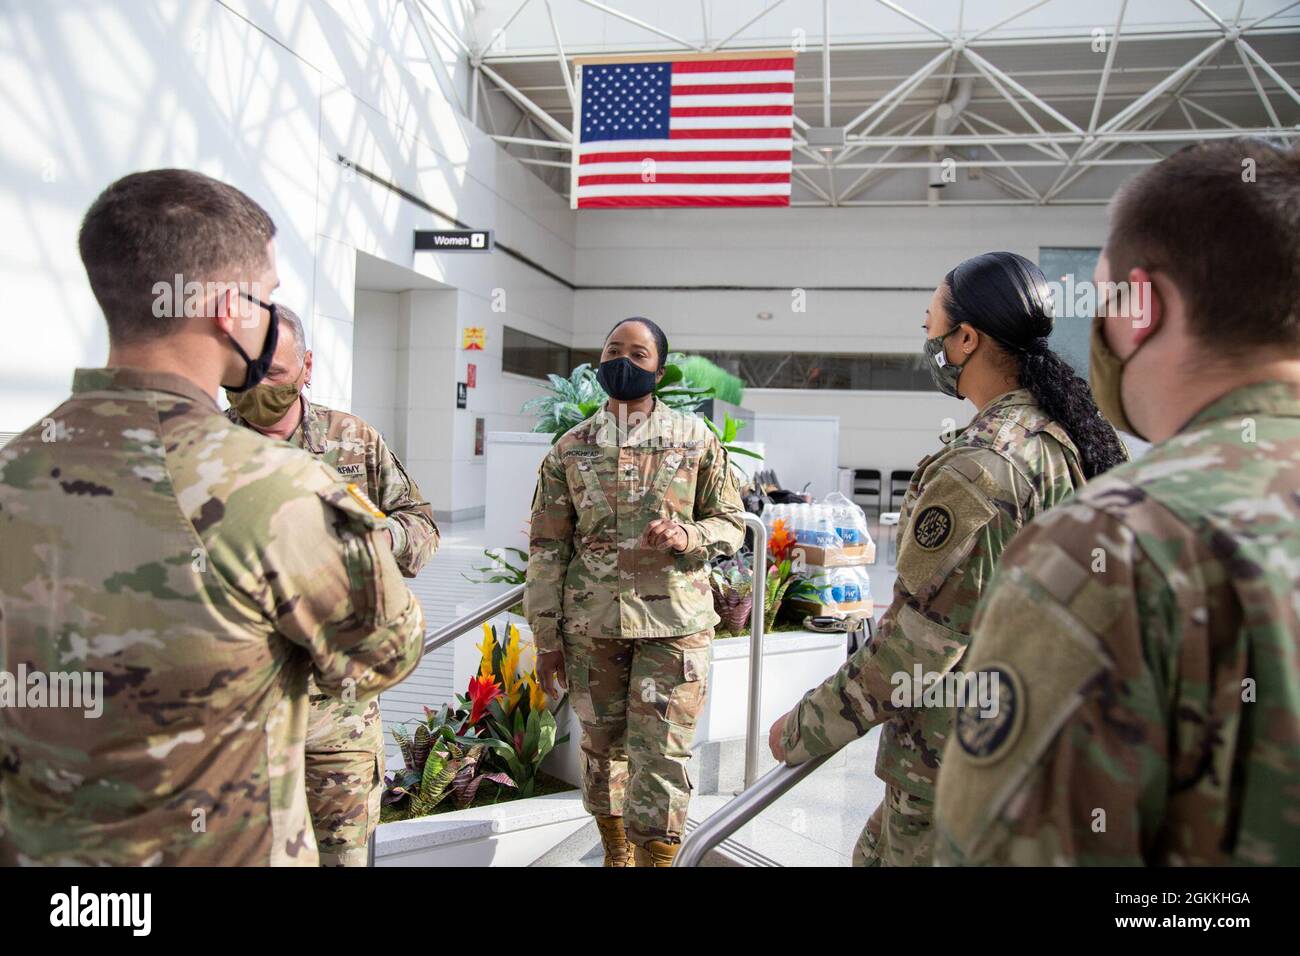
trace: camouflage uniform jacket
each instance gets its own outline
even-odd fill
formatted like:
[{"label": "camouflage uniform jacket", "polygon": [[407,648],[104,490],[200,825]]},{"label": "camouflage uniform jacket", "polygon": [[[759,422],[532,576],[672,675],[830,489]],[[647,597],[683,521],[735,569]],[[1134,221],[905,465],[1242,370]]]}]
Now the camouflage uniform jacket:
[{"label": "camouflage uniform jacket", "polygon": [[77,707],[0,706],[0,864],[178,865],[317,864],[303,783],[309,673],[328,694],[375,694],[401,680],[417,664],[422,646],[423,616],[377,532],[383,525],[315,458],[228,422],[210,395],[181,376],[123,368],[78,370],[71,398],[0,451],[0,672],[102,674],[102,713],[96,717]]},{"label": "camouflage uniform jacket", "polygon": [[1008,551],[976,622],[969,667],[998,673],[1003,690],[996,717],[960,711],[938,791],[936,856],[942,863],[1300,865],[1300,387],[1274,382],[1241,387],[1217,399],[1145,456],[1096,478],[1075,499],[1030,525]]},{"label": "camouflage uniform jacket", "polygon": [[[302,397],[303,420],[288,441],[322,459],[333,468],[345,482],[355,482],[386,516],[386,526],[393,535],[393,555],[402,574],[407,577],[415,577],[436,550],[439,542],[439,530],[434,520],[431,507],[378,430],[357,416],[315,404]],[[252,428],[232,409],[227,409],[227,416],[234,422]]]},{"label": "camouflage uniform jacket", "polygon": [[[714,626],[719,620],[713,606],[707,563],[711,558],[734,553],[744,541],[743,507],[737,478],[725,450],[700,417],[676,411],[657,400],[650,414],[622,436],[614,415],[606,407],[559,438],[541,463],[533,501],[524,608],[540,652],[562,650],[561,633],[597,638],[683,637]],[[648,523],[658,517],[671,517],[685,528],[687,544],[683,552],[654,550],[642,543]]]},{"label": "camouflage uniform jacket", "polygon": [[[904,501],[897,530],[897,576],[891,605],[883,615],[874,639],[850,658],[838,672],[807,694],[791,713],[783,731],[788,764],[796,764],[837,750],[883,721],[876,771],[883,780],[925,800],[933,800],[939,757],[951,727],[951,712],[947,707],[922,705],[924,685],[913,682],[917,666],[924,675],[942,676],[957,667],[966,648],[976,605],[1005,546],[1027,521],[1066,498],[1085,481],[1076,448],[1062,427],[1047,417],[1027,390],[1017,389],[995,398],[940,452],[919,462]],[[912,698],[894,696],[905,685]]]}]

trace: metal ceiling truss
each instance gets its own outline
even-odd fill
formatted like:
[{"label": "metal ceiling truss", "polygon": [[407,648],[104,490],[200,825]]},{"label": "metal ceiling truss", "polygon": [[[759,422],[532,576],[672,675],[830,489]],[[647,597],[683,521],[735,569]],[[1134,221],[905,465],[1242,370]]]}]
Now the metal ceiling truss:
[{"label": "metal ceiling truss", "polygon": [[[939,28],[893,0],[874,0],[936,38],[911,48],[939,50],[930,59],[845,124],[845,145],[829,152],[808,146],[809,121],[795,115],[793,178],[814,197],[791,202],[800,206],[922,205],[935,203],[934,189],[925,200],[855,198],[898,170],[934,170],[938,164],[973,171],[1003,192],[1002,199],[943,200],[943,204],[1061,204],[1105,202],[1108,197],[1068,198],[1062,194],[1090,170],[1108,166],[1139,166],[1154,163],[1165,155],[1154,144],[1178,144],[1239,135],[1265,135],[1293,140],[1300,137],[1300,127],[1284,127],[1260,74],[1273,84],[1272,96],[1284,95],[1300,106],[1300,93],[1252,45],[1246,37],[1300,3],[1295,0],[1242,25],[1243,0],[1229,23],[1198,0],[1187,0],[1209,20],[1213,41],[1107,120],[1100,121],[1130,0],[1121,2],[1085,129],[971,46],[1053,0],[1035,0],[999,22],[963,36],[964,2],[953,34]],[[522,0],[480,49],[472,48],[422,0],[405,0],[440,83],[450,89],[443,63],[434,55],[428,23],[466,56],[471,67],[468,116],[521,161],[538,169],[560,193],[569,190],[569,176],[545,171],[569,169],[574,133],[485,61],[508,28],[531,3],[544,4],[554,43],[554,53],[570,108],[577,111],[577,92],[552,0]],[[1188,96],[1186,90],[1226,46],[1232,46],[1271,126],[1245,129]],[[1010,129],[967,107],[959,112],[947,133],[919,132],[948,102],[963,61],[1024,121],[1025,129]],[[730,49],[739,36],[786,1],[774,0],[714,43],[708,41],[711,31],[708,2],[700,0],[705,43],[701,45],[598,0],[572,0],[633,25],[683,50],[704,53]],[[831,0],[823,0],[821,125],[831,127],[832,95],[831,56],[832,45]],[[518,135],[520,122],[503,135],[491,111],[488,83],[517,106],[527,135]],[[912,99],[918,88],[946,70],[940,104]],[[1059,175],[1047,189],[1033,187],[1021,169],[1057,168]],[[1186,124],[1181,130],[1152,128],[1176,105]],[[922,112],[876,132],[904,104]],[[1125,145],[1143,147],[1143,155],[1111,157]],[[1006,155],[1003,148],[1031,149],[1040,159]],[[907,158],[892,159],[899,150],[907,150]]]}]

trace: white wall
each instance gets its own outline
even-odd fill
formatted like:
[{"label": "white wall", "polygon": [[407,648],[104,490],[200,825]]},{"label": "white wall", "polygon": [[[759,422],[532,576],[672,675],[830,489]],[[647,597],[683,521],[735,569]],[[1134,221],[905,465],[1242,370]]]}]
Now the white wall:
[{"label": "white wall", "polygon": [[[563,277],[572,274],[574,220],[565,203],[462,116],[467,66],[440,46],[438,71],[430,67],[402,0],[276,0],[127,0],[26,2],[0,0],[0,123],[6,131],[0,147],[0,281],[7,292],[10,348],[0,355],[0,431],[21,429],[66,397],[73,367],[102,364],[107,354],[106,333],[76,253],[76,233],[83,213],[103,187],[127,172],[164,166],[195,168],[236,185],[265,206],[278,224],[277,248],[282,287],[276,297],[302,314],[316,356],[315,399],[346,410],[352,406],[356,253],[359,249],[459,288],[458,324],[490,324],[490,316],[563,342],[570,335],[573,297],[567,288],[499,252],[487,255],[412,254],[412,231],[445,223],[336,162],[340,154],[467,223],[496,230],[496,238]],[[459,22],[460,5],[450,0],[432,0],[445,22]],[[506,312],[492,314],[493,289],[505,293]],[[458,346],[458,331],[449,329],[445,347]]]},{"label": "white wall", "polygon": [[355,297],[355,325],[359,332],[355,339],[353,353],[353,394],[351,411],[379,430],[389,445],[401,459],[406,457],[405,428],[398,430],[398,422],[405,417],[405,394],[399,395],[399,355],[405,357],[399,350],[399,294],[357,289]]}]

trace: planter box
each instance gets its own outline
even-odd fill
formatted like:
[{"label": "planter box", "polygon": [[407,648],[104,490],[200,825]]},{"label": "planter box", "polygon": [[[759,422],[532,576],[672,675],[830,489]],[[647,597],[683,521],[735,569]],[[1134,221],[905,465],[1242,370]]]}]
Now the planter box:
[{"label": "planter box", "polygon": [[[835,672],[847,658],[847,635],[796,631],[765,635],[761,723],[764,728],[795,705],[806,692]],[[749,635],[718,639],[712,643],[708,695],[697,725],[693,746],[744,738],[748,703],[749,671]],[[577,787],[581,780],[581,726],[567,701],[557,714],[558,736],[569,733],[569,741],[556,747],[543,761],[542,770]],[[532,634],[521,628],[521,639],[530,640]]]},{"label": "planter box", "polygon": [[[767,633],[764,640],[760,725],[764,730],[799,701],[805,693],[835,672],[847,658],[847,634],[825,634],[807,631]],[[695,744],[744,738],[749,695],[750,636],[746,636],[718,639],[713,642],[709,687],[704,710],[697,725]]]},{"label": "planter box", "polygon": [[561,842],[591,822],[591,816],[583,809],[580,794],[575,792],[547,795],[409,820],[380,824],[376,832],[376,866],[528,866]]}]

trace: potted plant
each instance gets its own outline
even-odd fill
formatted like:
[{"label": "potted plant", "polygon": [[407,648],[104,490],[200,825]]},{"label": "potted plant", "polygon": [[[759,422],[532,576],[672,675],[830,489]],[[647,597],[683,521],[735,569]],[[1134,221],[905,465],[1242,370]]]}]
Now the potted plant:
[{"label": "potted plant", "polygon": [[399,727],[393,730],[406,766],[390,776],[391,782],[383,797],[383,805],[404,810],[407,818],[432,814],[443,800],[450,798],[456,809],[464,809],[472,803],[482,782],[486,780],[502,786],[515,787],[514,781],[505,773],[485,769],[487,749],[480,744],[464,748],[457,742],[454,728],[461,725],[467,716],[463,708],[445,705],[441,711],[425,710],[425,721],[417,725],[413,735]]},{"label": "potted plant", "polygon": [[742,557],[734,557],[721,562],[710,570],[710,582],[713,595],[714,609],[721,619],[720,629],[732,633],[743,633],[748,625],[753,603],[753,578]]},{"label": "potted plant", "polygon": [[425,719],[410,732],[400,727],[392,731],[406,765],[390,775],[383,803],[390,808],[389,819],[406,819],[435,812],[447,797],[456,808],[470,806],[485,781],[495,785],[495,800],[531,797],[539,787],[541,762],[556,745],[567,742],[568,736],[557,738],[555,717],[533,669],[520,667],[524,647],[517,628],[510,624],[506,642],[498,642],[495,628],[484,623],[480,670],[470,681],[466,693],[436,712],[425,707]]},{"label": "potted plant", "polygon": [[499,643],[496,629],[485,624],[479,671],[469,680],[466,693],[436,711],[426,708],[424,718],[412,728],[398,727],[393,730],[405,766],[387,776],[381,823],[375,839],[379,865],[527,865],[590,821],[573,786],[541,771],[541,763],[556,746],[568,742],[568,735],[557,736],[555,715],[532,667],[523,665],[525,645],[513,624],[506,629],[508,639]]},{"label": "potted plant", "polygon": [[770,631],[773,627],[783,602],[792,590],[796,593],[802,593],[812,583],[797,574],[791,557],[796,541],[795,535],[788,530],[783,519],[775,519],[767,547],[770,564],[767,572],[764,611],[765,630]]},{"label": "potted plant", "polygon": [[[483,553],[491,563],[471,568],[479,576],[473,577],[462,572],[462,577],[474,584],[501,584],[513,586],[525,583],[528,553],[520,548],[512,547],[483,549]],[[523,603],[519,602],[507,609],[507,613],[523,618]],[[513,555],[513,562],[505,556],[506,554]]]},{"label": "potted plant", "polygon": [[[568,430],[591,417],[606,403],[608,396],[598,382],[595,370],[589,362],[576,368],[567,379],[554,374],[548,375],[550,394],[526,401],[521,408],[521,412],[538,414],[538,420],[532,431],[552,434],[552,444]],[[705,399],[716,396],[718,387],[725,387],[725,380],[735,378],[701,357],[670,353],[665,364],[664,375],[655,388],[656,397],[672,408],[692,413]],[[739,454],[762,459],[756,452],[733,444],[736,434],[744,422],[725,414],[722,429],[705,417],[705,422],[730,454]],[[721,378],[714,378],[714,384],[700,384],[692,379],[686,369],[700,376],[707,367],[712,367]]]}]

